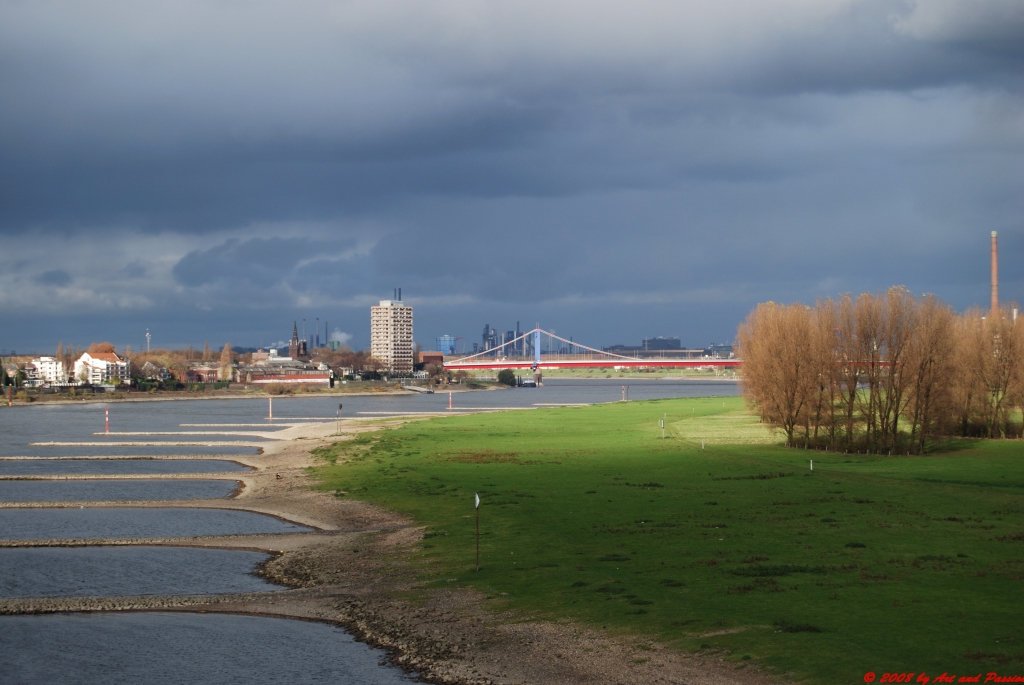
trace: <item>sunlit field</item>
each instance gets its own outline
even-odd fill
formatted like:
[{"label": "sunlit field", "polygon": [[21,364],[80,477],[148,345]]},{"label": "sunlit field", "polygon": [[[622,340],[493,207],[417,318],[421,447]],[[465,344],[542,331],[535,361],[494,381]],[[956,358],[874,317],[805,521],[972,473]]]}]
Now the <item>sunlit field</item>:
[{"label": "sunlit field", "polygon": [[[741,398],[655,401],[455,417],[414,423],[320,450],[325,463],[318,471],[324,489],[407,513],[426,527],[426,537],[413,559],[428,583],[472,585],[484,593],[493,609],[512,609],[527,617],[580,620],[611,632],[661,640],[684,650],[717,652],[739,669],[755,664],[786,679],[828,683],[863,682],[865,672],[1014,673],[1024,671],[1024,637],[1018,616],[1024,591],[1024,466],[1020,442],[961,442],[940,453],[917,457],[857,456],[789,449],[744,409]],[[475,572],[473,492],[481,493],[481,571]]]}]

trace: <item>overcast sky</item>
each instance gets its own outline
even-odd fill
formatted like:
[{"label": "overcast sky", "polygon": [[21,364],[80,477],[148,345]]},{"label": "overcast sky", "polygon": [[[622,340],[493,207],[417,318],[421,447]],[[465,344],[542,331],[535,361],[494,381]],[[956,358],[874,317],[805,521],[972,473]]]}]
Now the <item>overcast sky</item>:
[{"label": "overcast sky", "polygon": [[0,0],[0,348],[34,351],[101,340],[140,347],[148,327],[155,345],[262,345],[289,337],[293,320],[321,318],[361,348],[369,343],[369,306],[399,287],[415,311],[415,338],[427,347],[446,332],[478,342],[485,322],[504,330],[537,324],[591,345],[637,344],[644,336],[679,336],[687,346],[733,339],[738,324],[760,300],[797,301],[904,284],[915,292],[934,292],[959,309],[988,302],[988,233],[1000,231],[1002,296],[1024,300],[1024,4],[1019,0],[776,0],[627,2],[410,0],[253,2],[245,0]]}]

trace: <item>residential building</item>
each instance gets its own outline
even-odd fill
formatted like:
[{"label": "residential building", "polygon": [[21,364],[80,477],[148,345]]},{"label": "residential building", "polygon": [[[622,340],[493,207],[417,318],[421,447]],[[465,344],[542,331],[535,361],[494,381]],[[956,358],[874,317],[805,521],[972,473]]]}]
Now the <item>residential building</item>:
[{"label": "residential building", "polygon": [[371,307],[371,356],[379,360],[387,371],[394,374],[411,374],[413,370],[413,308],[395,300],[382,300],[379,306]]},{"label": "residential building", "polygon": [[40,357],[32,360],[26,368],[27,376],[35,378],[37,384],[42,385],[66,384],[68,382],[67,371],[63,362],[52,357]]},{"label": "residential building", "polygon": [[74,363],[74,380],[94,385],[111,385],[126,384],[130,382],[129,368],[130,362],[120,357],[114,352],[99,352],[90,354],[86,352]]},{"label": "residential building", "polygon": [[155,363],[151,361],[147,361],[141,368],[141,377],[147,380],[153,380],[162,382],[167,380],[173,376],[164,366]]}]

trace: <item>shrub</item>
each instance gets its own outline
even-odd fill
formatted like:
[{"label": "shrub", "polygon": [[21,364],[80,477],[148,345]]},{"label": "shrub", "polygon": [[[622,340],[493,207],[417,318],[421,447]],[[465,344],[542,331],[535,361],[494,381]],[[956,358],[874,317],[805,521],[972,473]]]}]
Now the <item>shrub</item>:
[{"label": "shrub", "polygon": [[510,369],[503,369],[498,372],[497,378],[498,383],[509,386],[516,386],[516,377],[514,372]]},{"label": "shrub", "polygon": [[271,383],[266,386],[266,391],[268,395],[278,395],[291,394],[292,390],[293,389],[281,383]]}]

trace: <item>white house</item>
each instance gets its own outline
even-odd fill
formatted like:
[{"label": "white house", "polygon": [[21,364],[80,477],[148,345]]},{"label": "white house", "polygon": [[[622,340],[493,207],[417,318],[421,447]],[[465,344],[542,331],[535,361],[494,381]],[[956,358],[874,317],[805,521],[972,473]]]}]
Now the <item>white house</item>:
[{"label": "white house", "polygon": [[67,371],[63,362],[51,357],[40,357],[32,360],[25,371],[34,370],[34,373],[29,372],[28,375],[35,378],[36,384],[64,384],[68,382]]},{"label": "white house", "polygon": [[74,376],[75,380],[89,383],[95,385],[108,384],[126,384],[130,382],[129,367],[130,362],[113,352],[91,353],[85,352],[74,364]]}]

